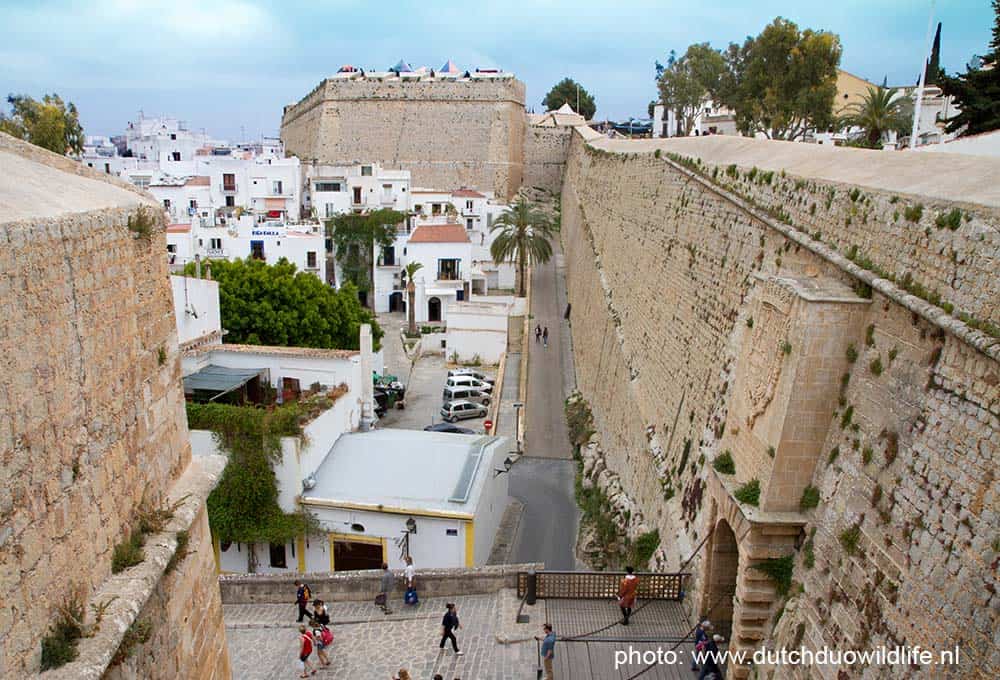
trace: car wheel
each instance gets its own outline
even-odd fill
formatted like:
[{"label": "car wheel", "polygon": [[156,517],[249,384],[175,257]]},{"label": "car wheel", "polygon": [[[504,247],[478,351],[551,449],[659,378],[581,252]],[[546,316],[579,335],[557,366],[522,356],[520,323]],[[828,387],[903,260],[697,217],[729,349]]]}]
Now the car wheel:
[{"label": "car wheel", "polygon": [[484,398],[482,402],[482,403],[484,406],[488,406],[490,403],[490,399],[488,398]]},{"label": "car wheel", "polygon": [[448,416],[444,418],[445,421],[450,423],[454,423],[456,419],[452,416]]}]

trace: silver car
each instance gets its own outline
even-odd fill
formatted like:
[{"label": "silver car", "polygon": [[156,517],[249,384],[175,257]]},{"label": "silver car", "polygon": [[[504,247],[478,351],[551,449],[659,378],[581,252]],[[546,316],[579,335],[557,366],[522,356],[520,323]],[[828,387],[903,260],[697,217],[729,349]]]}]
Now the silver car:
[{"label": "silver car", "polygon": [[442,402],[461,401],[469,401],[486,406],[490,405],[491,395],[476,388],[461,386],[450,387],[446,386],[443,390],[442,397]]},{"label": "silver car", "polygon": [[459,420],[483,417],[487,416],[487,407],[467,401],[461,400],[444,403],[440,411],[443,420],[454,423]]},{"label": "silver car", "polygon": [[487,393],[491,393],[493,388],[492,385],[470,375],[460,375],[447,377],[445,387],[466,387],[480,390]]},{"label": "silver car", "polygon": [[495,378],[484,373],[477,368],[463,367],[462,368],[450,369],[448,372],[448,377],[459,376],[471,376],[481,381],[491,385],[495,384]]}]

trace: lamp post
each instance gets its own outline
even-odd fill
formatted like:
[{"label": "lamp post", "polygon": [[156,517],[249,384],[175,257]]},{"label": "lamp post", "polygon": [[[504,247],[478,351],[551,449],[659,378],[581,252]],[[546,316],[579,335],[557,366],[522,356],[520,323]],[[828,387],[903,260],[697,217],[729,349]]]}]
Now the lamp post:
[{"label": "lamp post", "polygon": [[524,405],[522,402],[514,402],[512,405],[515,411],[515,433],[516,452],[519,456],[522,452],[521,446],[522,446],[520,435],[520,412]]}]

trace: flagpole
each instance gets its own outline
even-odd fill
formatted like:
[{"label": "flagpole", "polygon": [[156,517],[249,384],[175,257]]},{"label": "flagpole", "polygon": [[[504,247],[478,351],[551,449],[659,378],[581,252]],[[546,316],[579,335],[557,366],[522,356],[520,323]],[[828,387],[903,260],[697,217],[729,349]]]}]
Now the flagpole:
[{"label": "flagpole", "polygon": [[915,149],[917,141],[920,115],[927,68],[927,63],[929,56],[934,10],[934,0],[931,0],[927,31],[925,43],[924,62],[921,69],[914,108],[914,115],[910,143],[910,149]]}]

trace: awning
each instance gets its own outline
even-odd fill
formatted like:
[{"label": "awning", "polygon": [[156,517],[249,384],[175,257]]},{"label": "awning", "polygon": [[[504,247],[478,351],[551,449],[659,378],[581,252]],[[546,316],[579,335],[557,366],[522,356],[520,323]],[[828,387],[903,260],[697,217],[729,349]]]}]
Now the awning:
[{"label": "awning", "polygon": [[241,387],[258,376],[263,376],[266,369],[238,369],[223,367],[215,365],[209,365],[194,373],[184,377],[183,382],[185,394],[192,394],[197,391],[216,393],[211,400],[237,389]]}]

